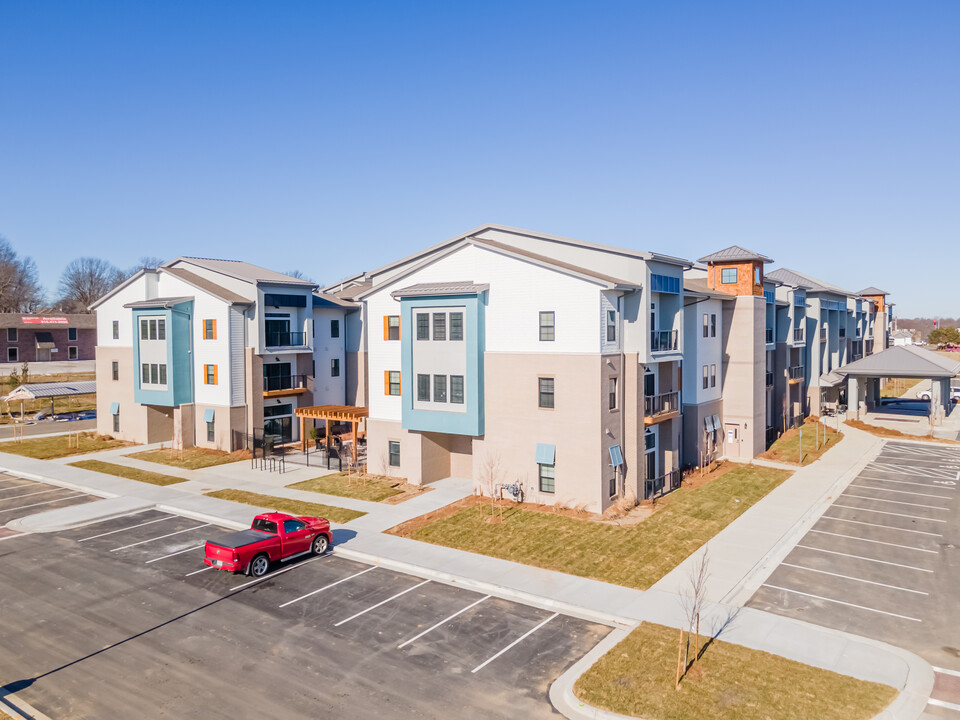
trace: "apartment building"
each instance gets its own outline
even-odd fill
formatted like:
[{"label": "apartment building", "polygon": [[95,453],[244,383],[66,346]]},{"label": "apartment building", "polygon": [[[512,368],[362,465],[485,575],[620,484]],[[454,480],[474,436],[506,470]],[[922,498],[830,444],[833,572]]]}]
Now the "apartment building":
[{"label": "apartment building", "polygon": [[15,363],[31,363],[57,361],[94,360],[94,348],[96,344],[96,320],[92,314],[48,314],[44,315],[11,313],[0,313],[0,336],[6,344],[0,362]]},{"label": "apartment building", "polygon": [[649,497],[679,483],[681,429],[680,398],[683,345],[683,270],[691,265],[686,260],[488,224],[325,290],[361,303],[362,342],[349,364],[367,368],[367,456],[370,467],[423,484],[446,476],[469,477],[487,494],[497,494],[499,486],[521,484],[528,500],[578,505],[600,512],[619,496]]},{"label": "apartment building", "polygon": [[138,442],[171,442],[185,448],[194,446],[230,450],[246,447],[250,436],[262,434],[282,443],[300,439],[294,412],[297,406],[344,403],[348,384],[357,384],[346,372],[346,318],[356,307],[348,301],[314,291],[317,285],[239,261],[180,257],[155,270],[143,270],[97,301],[93,307],[97,317],[96,369],[98,385],[98,432]]}]

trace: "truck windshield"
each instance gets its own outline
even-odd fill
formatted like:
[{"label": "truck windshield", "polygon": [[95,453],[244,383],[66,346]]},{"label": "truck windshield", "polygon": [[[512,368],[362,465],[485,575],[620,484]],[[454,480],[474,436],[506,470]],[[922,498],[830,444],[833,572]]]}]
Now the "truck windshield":
[{"label": "truck windshield", "polygon": [[266,520],[262,518],[256,518],[253,522],[252,529],[277,535],[278,527],[276,522]]}]

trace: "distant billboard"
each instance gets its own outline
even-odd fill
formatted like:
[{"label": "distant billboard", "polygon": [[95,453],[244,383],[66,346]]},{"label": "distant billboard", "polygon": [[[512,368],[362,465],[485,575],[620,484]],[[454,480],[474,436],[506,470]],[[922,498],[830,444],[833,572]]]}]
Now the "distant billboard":
[{"label": "distant billboard", "polygon": [[68,325],[69,323],[68,318],[56,316],[22,316],[22,322],[25,324],[61,325]]}]

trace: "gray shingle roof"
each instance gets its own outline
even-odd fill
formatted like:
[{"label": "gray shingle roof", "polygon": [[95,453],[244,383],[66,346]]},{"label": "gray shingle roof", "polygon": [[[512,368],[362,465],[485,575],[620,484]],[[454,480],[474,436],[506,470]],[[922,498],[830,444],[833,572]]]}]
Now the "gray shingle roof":
[{"label": "gray shingle roof", "polygon": [[787,285],[791,285],[807,289],[816,292],[830,292],[855,297],[860,293],[854,293],[834,285],[799,272],[785,268],[780,268],[766,274],[766,277],[772,279],[780,281]]},{"label": "gray shingle roof", "polygon": [[243,281],[255,284],[259,282],[275,284],[282,284],[309,287],[316,287],[316,283],[291,277],[291,276],[254,265],[243,261],[192,257],[181,257],[163,265],[165,269],[178,263],[190,264],[216,272]]},{"label": "gray shingle roof", "polygon": [[879,289],[874,286],[869,287],[864,289],[859,292],[859,295],[868,296],[885,296],[889,294],[885,291]]},{"label": "gray shingle roof", "polygon": [[122,307],[129,308],[169,308],[181,303],[194,300],[194,296],[178,296],[176,297],[161,297],[127,303]]},{"label": "gray shingle roof", "polygon": [[96,393],[96,381],[80,381],[74,382],[32,383],[19,386],[6,396],[8,400],[32,399],[70,396]]},{"label": "gray shingle roof", "polygon": [[960,362],[916,346],[904,345],[889,348],[838,368],[837,372],[847,375],[889,377],[934,378],[951,378],[960,373]]},{"label": "gray shingle roof", "polygon": [[253,301],[238,294],[208,279],[182,268],[176,267],[169,267],[162,270],[168,273],[199,289],[204,291],[211,295],[228,303],[238,305],[251,305]]},{"label": "gray shingle roof", "polygon": [[703,278],[683,278],[684,294],[691,293],[716,299],[732,301],[736,300],[735,296],[725,293],[712,290],[708,287],[708,281]]},{"label": "gray shingle roof", "polygon": [[763,255],[737,245],[733,245],[727,248],[703,257],[698,260],[698,262],[707,263],[748,261],[755,260],[759,260],[765,263],[772,263],[773,260]]},{"label": "gray shingle roof", "polygon": [[391,296],[395,298],[407,297],[457,295],[474,295],[489,289],[489,284],[478,284],[466,281],[458,282],[420,283],[391,292]]}]

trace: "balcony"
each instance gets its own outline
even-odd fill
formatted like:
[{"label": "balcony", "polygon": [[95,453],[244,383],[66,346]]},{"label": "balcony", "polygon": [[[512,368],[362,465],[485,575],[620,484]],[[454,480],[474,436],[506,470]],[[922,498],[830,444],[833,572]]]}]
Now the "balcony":
[{"label": "balcony", "polygon": [[803,365],[796,365],[788,368],[788,375],[790,383],[794,383],[802,381],[805,375],[805,369]]},{"label": "balcony", "polygon": [[651,334],[651,352],[663,352],[676,351],[678,348],[678,330],[670,330],[668,331],[653,331]]},{"label": "balcony", "polygon": [[774,373],[771,371],[767,371],[765,374],[765,387],[769,388],[774,386]]},{"label": "balcony", "polygon": [[804,342],[804,328],[800,327],[798,328],[794,328],[793,333],[793,342]]},{"label": "balcony", "polygon": [[826,342],[827,342],[827,330],[825,327],[821,327],[819,333],[819,339],[821,343]]},{"label": "balcony", "polygon": [[644,424],[648,426],[656,424],[680,415],[680,403],[679,392],[675,391],[644,397]]},{"label": "balcony", "polygon": [[851,362],[853,362],[862,359],[862,353],[856,352],[851,354]]},{"label": "balcony", "polygon": [[644,481],[644,499],[654,499],[663,495],[680,487],[682,483],[682,475],[681,470],[677,469],[655,478],[649,478]]},{"label": "balcony", "polygon": [[306,333],[302,332],[296,332],[285,331],[281,332],[266,332],[266,347],[271,348],[300,348],[306,346]]},{"label": "balcony", "polygon": [[842,327],[839,330],[839,338],[841,339],[845,339],[846,337],[846,329]]},{"label": "balcony", "polygon": [[307,392],[307,375],[279,375],[281,376],[263,377],[263,397],[282,397],[286,396],[299,395]]},{"label": "balcony", "polygon": [[765,433],[766,447],[768,448],[777,440],[779,436],[779,430],[775,427],[766,427]]},{"label": "balcony", "polygon": [[773,328],[768,327],[766,330],[766,344],[774,344],[774,332]]}]

